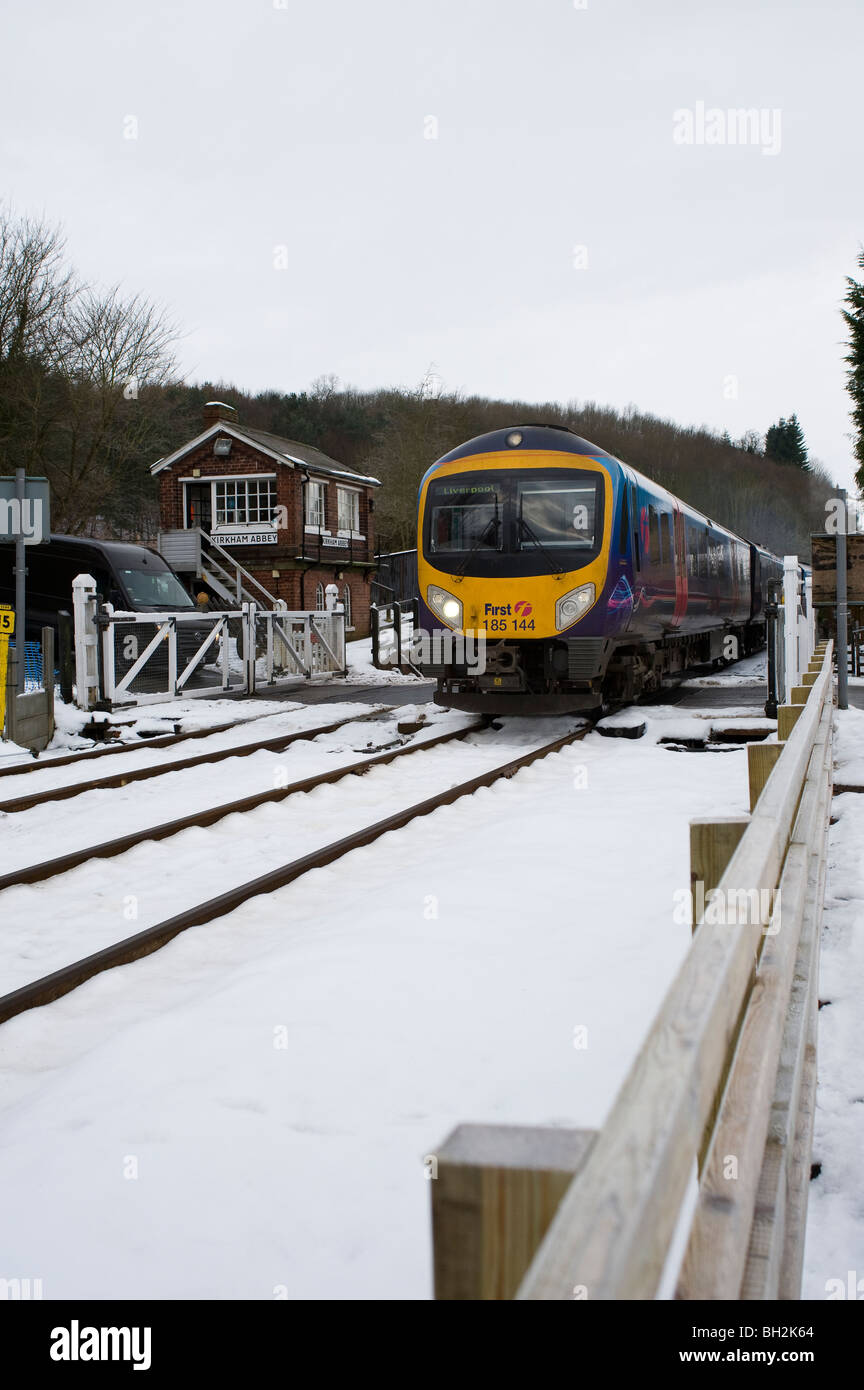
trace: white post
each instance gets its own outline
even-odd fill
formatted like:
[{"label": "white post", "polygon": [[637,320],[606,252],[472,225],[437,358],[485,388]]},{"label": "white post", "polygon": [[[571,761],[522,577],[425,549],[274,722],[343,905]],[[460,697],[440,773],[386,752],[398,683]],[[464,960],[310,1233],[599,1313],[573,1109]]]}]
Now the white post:
[{"label": "white post", "polygon": [[798,589],[799,581],[797,556],[785,555],[784,560],[784,582],[783,587],[784,605],[785,667],[785,703],[791,703],[791,691],[799,682],[798,651]]},{"label": "white post", "polygon": [[800,669],[802,673],[807,669],[813,650],[813,644],[811,640],[812,620],[811,607],[812,603],[811,582],[806,575],[801,588],[801,601],[799,609],[799,639]]},{"label": "white post", "polygon": [[[334,582],[325,587],[325,608],[329,616],[327,622],[327,640],[329,645],[339,661],[341,670],[345,668],[344,653],[344,608],[338,601],[338,587]],[[343,613],[341,621],[337,615]]]},{"label": "white post", "polygon": [[[281,634],[287,630],[284,622],[278,630],[274,641],[273,658],[276,666],[284,673],[288,668],[289,658],[286,649],[286,640]],[[275,599],[273,606],[274,617],[270,621],[271,632],[275,621],[278,622],[278,615],[287,611],[287,604],[285,600]]]},{"label": "white post", "polygon": [[[76,683],[76,706],[85,710],[93,708],[98,697],[98,633],[95,621],[96,599],[96,583],[90,574],[80,574],[72,581]],[[113,680],[113,660],[109,679]]]},{"label": "white post", "polygon": [[227,614],[219,619],[220,631],[219,637],[221,657],[222,689],[227,691],[230,687],[230,637],[229,618]]},{"label": "white post", "polygon": [[167,683],[169,692],[169,698],[175,698],[178,693],[177,687],[178,671],[178,639],[177,620],[172,618],[169,622],[168,633],[168,668]]},{"label": "white post", "polygon": [[335,630],[334,634],[335,640],[332,644],[337,653],[342,674],[347,674],[346,647],[346,617],[344,604],[338,602],[335,607],[333,622]]},{"label": "white post", "polygon": [[246,602],[242,604],[243,620],[243,633],[246,693],[250,695],[255,693],[256,628],[256,604],[252,602]]}]

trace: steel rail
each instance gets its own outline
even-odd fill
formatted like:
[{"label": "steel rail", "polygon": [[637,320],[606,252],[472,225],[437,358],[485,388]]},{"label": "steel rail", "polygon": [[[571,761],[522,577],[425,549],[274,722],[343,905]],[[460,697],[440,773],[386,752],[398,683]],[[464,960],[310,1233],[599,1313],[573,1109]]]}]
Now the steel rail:
[{"label": "steel rail", "polygon": [[[280,711],[271,711],[249,718],[171,734],[160,734],[148,739],[139,735],[142,741],[135,743],[113,743],[109,746],[77,750],[57,757],[50,756],[42,760],[37,756],[24,763],[0,768],[0,778],[27,774],[124,753],[169,746],[188,740],[198,739],[244,727],[261,720],[280,717]],[[308,690],[298,689],[295,693],[304,695],[304,699],[297,702],[305,707],[318,704],[347,701],[347,697],[341,690],[329,693],[320,699],[309,698],[310,694],[321,688],[313,685]],[[380,694],[381,686],[351,686],[344,688],[353,696],[369,693]],[[215,696],[224,700],[236,698],[235,692],[220,692]],[[107,727],[124,727],[118,724]]]},{"label": "steel rail", "polygon": [[106,746],[82,749],[55,757],[31,758],[27,763],[0,768],[0,778],[42,772],[50,769],[103,759],[115,755],[171,746],[185,741],[205,738],[209,736],[240,729],[264,719],[278,718],[282,712],[272,711],[245,720],[233,721],[171,734],[159,734],[150,738],[139,735],[139,741],[134,743],[114,742]]},{"label": "steel rail", "polygon": [[589,724],[505,764],[448,789],[227,891],[24,986],[0,998],[0,1024],[29,1009],[52,1003],[106,970],[132,962],[161,948],[182,932],[192,927],[204,925],[233,911],[254,897],[273,892],[289,884],[311,870],[329,865],[356,849],[368,845],[389,833],[500,780],[509,779],[525,767],[585,737],[593,726]]},{"label": "steel rail", "polygon": [[388,764],[400,757],[437,746],[489,727],[483,719],[471,724],[395,750],[373,755],[357,762],[345,764],[281,787],[273,788],[213,807],[205,808],[177,819],[137,831],[39,863],[14,870],[0,877],[0,892],[11,887],[42,882],[93,860],[110,858],[124,853],[142,843],[166,839],[186,829],[198,827],[205,828],[232,814],[252,811],[265,804],[280,801],[296,793],[309,792],[320,786],[331,784],[349,775],[361,775],[372,767]]},{"label": "steel rail", "polygon": [[365,712],[336,721],[268,739],[236,745],[163,764],[157,764],[37,793],[0,802],[0,813],[18,813],[42,804],[70,798],[88,791],[119,788],[133,782],[151,779],[171,772],[185,770],[200,765],[216,763],[232,757],[243,757],[259,751],[281,751],[296,741],[313,739],[321,735],[336,731],[346,725],[372,719],[391,712],[396,707],[386,706],[365,707]]}]

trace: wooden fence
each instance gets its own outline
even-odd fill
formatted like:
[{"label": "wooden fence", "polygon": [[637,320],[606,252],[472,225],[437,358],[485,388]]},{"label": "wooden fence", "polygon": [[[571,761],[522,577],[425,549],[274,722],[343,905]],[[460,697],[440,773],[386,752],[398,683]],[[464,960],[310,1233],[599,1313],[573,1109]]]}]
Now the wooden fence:
[{"label": "wooden fence", "polygon": [[800,1295],[816,1076],[816,1022],[819,946],[832,780],[832,644],[822,643],[778,719],[778,743],[748,748],[751,815],[691,824],[691,878],[697,913],[691,947],[601,1131],[460,1125],[435,1156],[431,1183],[436,1299],[613,1300],[674,1296],[684,1299],[797,1299]]}]

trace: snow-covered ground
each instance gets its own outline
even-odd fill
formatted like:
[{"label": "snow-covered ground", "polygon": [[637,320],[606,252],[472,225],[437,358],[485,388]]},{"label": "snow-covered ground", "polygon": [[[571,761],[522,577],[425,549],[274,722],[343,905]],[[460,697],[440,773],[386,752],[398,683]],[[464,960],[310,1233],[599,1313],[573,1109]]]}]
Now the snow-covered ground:
[{"label": "snow-covered ground", "polygon": [[[517,721],[505,731],[491,731],[423,752],[422,743],[443,732],[475,723],[467,714],[429,709],[426,727],[410,740],[421,751],[387,765],[242,814],[231,814],[208,828],[190,828],[166,841],[147,841],[118,857],[92,861],[42,883],[7,888],[0,896],[4,924],[0,939],[0,993],[12,989],[219,894],[547,742],[582,721]],[[75,806],[61,844],[64,853],[170,820],[360,761],[397,741],[396,716],[372,724],[358,723],[276,754],[265,751],[173,773],[127,787],[83,793],[72,802],[50,803],[7,816],[3,824],[8,872],[57,854],[57,818],[69,804]],[[34,936],[34,919],[42,923]]]},{"label": "snow-covered ground", "polygon": [[[419,678],[411,674],[403,674],[396,670],[381,670],[372,665],[372,642],[371,637],[347,643],[346,652],[348,672],[346,678],[332,678],[335,685],[342,683],[346,684],[367,686],[417,684]],[[405,626],[405,651],[407,656],[409,634],[409,627]],[[392,648],[395,656],[395,643]]]},{"label": "snow-covered ground", "polygon": [[[702,711],[659,705],[624,711],[606,723],[647,725],[641,740],[602,738],[599,733],[239,910],[0,1028],[0,1276],[41,1278],[45,1297],[425,1299],[432,1293],[427,1156],[463,1121],[599,1127],[690,943],[690,927],[675,918],[675,893],[689,884],[688,823],[693,816],[747,811],[744,751],[719,747],[712,757],[664,748],[659,740],[704,738],[707,727],[770,726],[757,711],[735,705],[736,688],[763,676],[758,657],[687,683],[729,687],[727,707]],[[501,727],[174,838],[0,896],[0,988],[3,992],[567,731],[577,720],[506,720]],[[5,871],[370,755],[396,737],[395,723],[423,711],[430,736],[471,719],[428,706],[406,707],[274,754],[264,752],[178,773],[169,767],[177,758],[359,714],[359,704],[302,704],[190,700],[141,712],[159,730],[265,717],[205,740],[88,762],[86,777],[154,763],[166,776],[9,815],[0,820]],[[827,1280],[864,1279],[864,1202],[857,1161],[864,1145],[864,1072],[858,1035],[864,971],[863,795],[835,800],[821,985],[819,1097],[804,1296],[825,1299]],[[864,784],[864,712],[839,715],[837,780]],[[42,771],[0,782],[0,800],[81,779],[86,773],[47,764]],[[409,684],[414,678],[375,672],[358,649],[347,684]]]},{"label": "snow-covered ground", "polygon": [[[300,697],[293,704],[283,700],[184,699],[120,710],[111,713],[82,711],[61,701],[58,694],[55,699],[55,734],[48,748],[38,755],[38,763],[48,765],[53,758],[70,752],[125,743],[136,746],[156,735],[171,735],[216,726],[247,722],[303,706]],[[12,767],[18,762],[29,765],[34,761],[29,750],[5,741],[0,747],[0,768]],[[95,739],[92,732],[94,725],[98,727],[100,737]],[[105,738],[105,730],[110,730],[110,738]]]},{"label": "snow-covered ground", "polygon": [[[339,678],[329,677],[290,682],[291,700],[269,700],[260,695],[252,699],[188,698],[121,709],[111,713],[82,711],[61,701],[58,694],[55,701],[55,734],[48,748],[39,755],[39,762],[48,764],[54,756],[95,747],[92,725],[111,728],[111,742],[139,744],[149,736],[187,732],[212,726],[256,720],[271,713],[278,714],[302,707],[306,690],[326,684],[337,690],[341,687],[409,686],[419,684],[417,676],[376,669],[371,662],[371,637],[348,643],[346,647],[348,675]],[[0,743],[0,768],[33,763],[31,752],[10,742]]]},{"label": "snow-covered ground", "polygon": [[[864,794],[851,792],[835,797],[832,806],[827,887],[820,973],[818,1031],[818,1079],[813,1162],[822,1166],[810,1185],[803,1293],[805,1298],[864,1297],[864,1181],[861,1164],[864,1153],[864,896]],[[864,787],[864,712],[851,709],[836,713],[835,781]]]},{"label": "snow-covered ground", "polygon": [[[15,1018],[0,1030],[0,1225],[5,1276],[40,1277],[46,1297],[428,1298],[430,1291],[429,1190],[423,1160],[463,1121],[599,1126],[690,942],[690,926],[676,919],[674,893],[689,884],[688,823],[691,816],[747,810],[746,760],[738,748],[713,757],[670,751],[657,740],[685,735],[693,713],[657,705],[643,710],[648,732],[639,742],[594,734],[505,781],[432,814],[124,968],[106,973],[53,1005]],[[506,720],[503,727],[252,813],[1,896],[8,987],[319,845],[562,733],[573,721]],[[207,797],[226,799],[271,779],[279,758],[254,756],[204,770],[54,804],[55,821],[82,844],[176,815]],[[293,778],[346,753],[340,740],[295,745],[285,758]],[[34,837],[13,852],[32,861],[43,854],[53,821],[41,811],[19,813]],[[359,748],[378,725],[356,725]],[[163,789],[142,811],[148,787]]]},{"label": "snow-covered ground", "polygon": [[[366,712],[387,706],[383,699],[369,705],[343,702],[304,706],[293,704],[277,705],[273,714],[262,718],[240,717],[236,727],[192,741],[183,741],[165,748],[140,743],[133,745],[128,752],[114,752],[107,758],[89,758],[55,768],[41,758],[35,770],[29,763],[27,773],[5,775],[0,782],[0,803],[17,798],[150,767],[168,768],[187,759],[327,725],[342,719],[357,719]],[[241,792],[233,793],[233,774],[241,765],[226,760],[210,769],[211,791],[216,784],[221,788],[220,801],[230,800]],[[4,820],[4,838],[25,822]],[[146,795],[144,787],[137,787],[129,794],[135,798]],[[89,813],[90,802],[76,802],[76,809]],[[276,756],[289,757],[287,749],[283,755],[262,754],[272,760]],[[119,798],[111,792],[110,805],[115,805]],[[34,862],[43,855],[37,851],[28,862]],[[361,734],[352,732],[349,736],[355,743]],[[246,755],[244,763],[257,755]]]},{"label": "snow-covered ground", "polygon": [[767,681],[767,653],[762,651],[735,662],[730,668],[707,674],[688,678],[684,683],[689,687],[701,687],[747,685]]}]

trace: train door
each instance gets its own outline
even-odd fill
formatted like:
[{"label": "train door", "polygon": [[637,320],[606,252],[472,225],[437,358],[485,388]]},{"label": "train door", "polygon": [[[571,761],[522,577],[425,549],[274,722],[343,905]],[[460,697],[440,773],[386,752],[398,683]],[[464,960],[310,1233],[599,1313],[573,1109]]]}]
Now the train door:
[{"label": "train door", "polygon": [[678,504],[674,502],[674,537],[675,559],[674,571],[675,575],[675,593],[674,626],[679,626],[686,615],[688,599],[687,562],[684,519]]},{"label": "train door", "polygon": [[629,486],[630,513],[633,553],[634,578],[641,570],[641,544],[637,489],[634,483],[630,481]]}]

